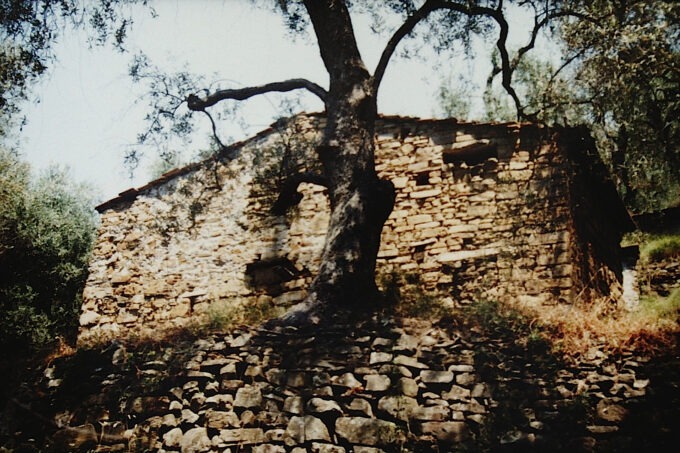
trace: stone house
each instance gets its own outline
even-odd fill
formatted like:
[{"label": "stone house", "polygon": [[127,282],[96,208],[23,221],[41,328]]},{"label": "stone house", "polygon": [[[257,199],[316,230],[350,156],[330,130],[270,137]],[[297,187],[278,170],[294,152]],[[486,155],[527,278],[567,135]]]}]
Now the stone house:
[{"label": "stone house", "polygon": [[[517,123],[483,124],[384,116],[377,122],[376,163],[381,177],[390,179],[398,190],[394,210],[384,227],[378,265],[380,272],[413,273],[426,288],[443,290],[460,304],[482,299],[510,300],[527,305],[576,303],[606,296],[618,301],[622,275],[620,241],[623,233],[634,227],[586,130],[575,128],[555,130],[532,124]],[[330,210],[322,187],[303,183],[299,205],[279,216],[272,213],[280,182],[291,172],[315,168],[314,146],[325,119],[320,115],[303,115],[275,124],[248,140],[235,144],[216,158],[175,170],[138,189],[131,189],[100,205],[101,224],[84,293],[80,340],[132,335],[148,335],[183,326],[221,304],[268,303],[287,306],[301,300],[317,268]]]}]

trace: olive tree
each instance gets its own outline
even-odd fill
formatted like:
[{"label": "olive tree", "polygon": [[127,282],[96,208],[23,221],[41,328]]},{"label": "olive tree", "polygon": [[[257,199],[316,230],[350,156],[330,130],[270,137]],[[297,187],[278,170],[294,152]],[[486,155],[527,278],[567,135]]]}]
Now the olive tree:
[{"label": "olive tree", "polygon": [[[294,32],[312,30],[328,77],[328,81],[315,81],[299,78],[234,89],[202,90],[184,74],[172,80],[178,90],[170,90],[165,77],[156,78],[154,105],[163,106],[151,118],[151,133],[162,135],[169,131],[187,131],[187,122],[193,113],[205,114],[212,121],[211,108],[227,100],[242,101],[265,93],[305,90],[319,98],[325,107],[326,125],[316,151],[321,165],[321,171],[293,175],[282,187],[294,191],[301,182],[308,182],[324,185],[327,189],[331,211],[319,272],[314,278],[305,301],[291,310],[284,321],[295,323],[315,322],[340,309],[374,305],[380,298],[374,275],[382,228],[393,207],[395,192],[392,183],[377,176],[374,159],[375,122],[379,111],[377,101],[381,83],[401,43],[407,39],[415,39],[421,45],[443,52],[457,42],[469,42],[470,36],[477,33],[496,42],[499,58],[498,74],[521,115],[522,105],[512,86],[512,76],[518,60],[532,48],[540,31],[564,18],[588,19],[578,10],[580,2],[533,0],[504,1],[500,0],[398,0],[376,1],[326,0],[281,0],[273,2]],[[390,33],[375,68],[368,68],[360,54],[350,13],[353,10],[370,14],[380,22],[397,24]],[[509,3],[524,8],[532,17],[527,44],[513,53],[508,50],[507,42],[510,25],[506,17]],[[101,30],[106,17],[123,24],[115,30],[124,30],[127,22],[112,13],[121,1],[104,1],[103,12],[93,24]],[[140,77],[138,64],[132,75]],[[61,3],[42,0],[42,4]],[[125,33],[115,33],[116,39]],[[179,107],[188,107],[188,113]]]},{"label": "olive tree", "polygon": [[[562,21],[550,36],[555,48],[561,51],[558,55],[523,55],[512,60],[513,84],[519,96],[521,111],[511,107],[512,99],[500,92],[497,83],[501,68],[498,56],[494,56],[494,67],[488,79],[484,97],[487,119],[511,119],[519,112],[521,117],[549,125],[586,124],[592,131],[602,156],[618,179],[621,193],[629,208],[638,213],[677,205],[680,194],[680,52],[680,3],[663,0],[633,0],[623,1],[599,0],[583,3],[580,13],[582,17],[571,16]],[[450,82],[441,86],[439,101],[442,112],[455,112],[461,101],[450,94],[462,89]]]},{"label": "olive tree", "polygon": [[585,12],[599,18],[598,23],[578,22],[565,22],[559,31],[565,45],[565,63],[573,62],[572,90],[575,100],[588,108],[588,121],[597,135],[602,149],[608,154],[614,171],[621,183],[624,196],[629,206],[637,211],[645,211],[676,205],[680,196],[680,77],[680,3],[666,0],[644,0],[610,1],[599,0],[587,3]]},{"label": "olive tree", "polygon": [[299,174],[292,176],[293,184],[284,184],[288,189],[306,181],[327,186],[331,213],[319,271],[312,283],[306,300],[287,315],[289,321],[316,321],[329,312],[341,307],[373,305],[379,298],[374,274],[382,227],[393,207],[395,192],[391,182],[378,178],[374,161],[375,122],[378,114],[377,96],[384,76],[399,44],[409,36],[418,36],[423,45],[430,45],[440,50],[450,47],[454,41],[468,39],[472,32],[495,38],[500,59],[499,71],[503,86],[514,100],[518,110],[522,114],[522,106],[512,86],[512,75],[518,60],[533,47],[539,31],[557,19],[569,17],[586,18],[563,2],[516,1],[534,14],[534,19],[529,41],[512,56],[507,47],[509,24],[506,18],[506,1],[453,1],[445,0],[369,2],[362,5],[378,18],[397,13],[402,19],[389,38],[374,69],[367,68],[359,51],[349,10],[363,3],[338,0],[304,0],[278,3],[293,28],[312,27],[328,77],[327,88],[306,79],[294,79],[238,89],[227,89],[188,95],[185,100],[190,111],[201,112],[224,100],[244,100],[263,93],[307,90],[324,102],[327,121],[317,153],[322,165],[321,174]]}]

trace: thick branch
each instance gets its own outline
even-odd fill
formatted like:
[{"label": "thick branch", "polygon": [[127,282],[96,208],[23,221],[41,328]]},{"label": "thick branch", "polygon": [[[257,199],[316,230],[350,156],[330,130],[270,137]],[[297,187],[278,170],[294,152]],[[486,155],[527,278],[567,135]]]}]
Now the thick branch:
[{"label": "thick branch", "polygon": [[305,0],[304,3],[314,29],[322,59],[330,77],[330,91],[334,90],[334,83],[346,78],[348,70],[356,74],[355,80],[360,80],[367,77],[367,73],[360,55],[349,12],[347,8],[346,2],[331,0]]},{"label": "thick branch", "polygon": [[283,183],[280,189],[280,194],[272,207],[271,212],[276,215],[283,215],[289,207],[297,205],[302,200],[302,195],[297,190],[300,184],[305,183],[309,183],[328,187],[328,182],[327,178],[319,174],[308,172],[304,172],[295,174],[287,178]]},{"label": "thick branch", "polygon": [[390,59],[394,53],[399,42],[410,33],[418,23],[426,18],[435,8],[435,1],[427,0],[423,6],[410,16],[406,20],[396,31],[389,40],[381,55],[380,59],[376,67],[373,78],[373,82],[374,92],[377,93],[379,87]]},{"label": "thick branch", "polygon": [[498,8],[494,9],[486,7],[465,5],[444,0],[427,0],[417,11],[407,18],[405,22],[397,29],[388,42],[382,53],[374,74],[374,91],[377,92],[388,64],[398,45],[415,27],[419,23],[425,19],[433,12],[437,10],[452,10],[470,16],[489,16],[495,19],[502,16],[501,10],[502,6],[502,2],[500,2]]},{"label": "thick branch", "polygon": [[286,92],[304,88],[325,102],[327,93],[322,87],[308,80],[299,78],[284,81],[271,83],[259,86],[231,89],[219,90],[202,98],[194,94],[189,95],[187,99],[188,108],[193,111],[201,111],[208,107],[212,106],[221,101],[229,99],[234,100],[244,100],[257,95],[265,94],[271,92]]},{"label": "thick branch", "polygon": [[513,100],[515,104],[519,120],[524,116],[523,109],[521,102],[512,84],[512,75],[515,68],[511,65],[508,51],[506,46],[509,30],[509,26],[502,12],[498,10],[494,10],[493,14],[490,14],[499,26],[500,30],[499,37],[496,44],[500,54],[501,60],[502,85]]}]

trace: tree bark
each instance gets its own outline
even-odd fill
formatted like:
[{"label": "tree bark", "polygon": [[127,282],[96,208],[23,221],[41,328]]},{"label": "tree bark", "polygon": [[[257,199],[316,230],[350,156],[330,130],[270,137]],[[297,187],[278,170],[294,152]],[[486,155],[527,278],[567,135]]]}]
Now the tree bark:
[{"label": "tree bark", "polygon": [[374,134],[377,109],[373,79],[365,67],[358,50],[348,11],[343,2],[331,0],[307,0],[305,4],[315,30],[322,58],[329,74],[329,89],[325,100],[327,122],[318,151],[328,189],[331,213],[319,271],[310,286],[307,299],[288,313],[284,321],[293,322],[317,322],[338,310],[374,306],[380,301],[379,292],[375,280],[375,269],[382,228],[394,205],[394,187],[391,182],[379,179],[375,171],[374,152]]}]

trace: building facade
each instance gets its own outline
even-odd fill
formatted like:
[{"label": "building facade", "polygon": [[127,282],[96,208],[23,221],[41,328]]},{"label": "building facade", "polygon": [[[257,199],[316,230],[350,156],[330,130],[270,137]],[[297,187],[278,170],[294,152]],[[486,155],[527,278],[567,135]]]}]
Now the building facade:
[{"label": "building facade", "polygon": [[[530,306],[560,303],[580,303],[604,296],[618,301],[621,290],[621,236],[633,226],[585,129],[551,130],[537,125],[514,123],[493,124],[459,123],[454,120],[426,120],[398,117],[381,117],[376,127],[376,166],[381,177],[392,180],[397,192],[394,210],[384,226],[378,264],[379,272],[414,273],[426,288],[439,290],[461,304],[484,299],[507,300]],[[132,335],[147,336],[182,327],[209,313],[217,305],[260,303],[288,306],[301,300],[318,266],[330,211],[324,187],[302,183],[300,204],[280,216],[272,213],[278,190],[289,173],[318,169],[314,148],[325,120],[321,115],[305,115],[277,123],[250,139],[230,147],[218,157],[171,172],[141,188],[132,189],[98,207],[102,220],[84,293],[80,341]]]}]

